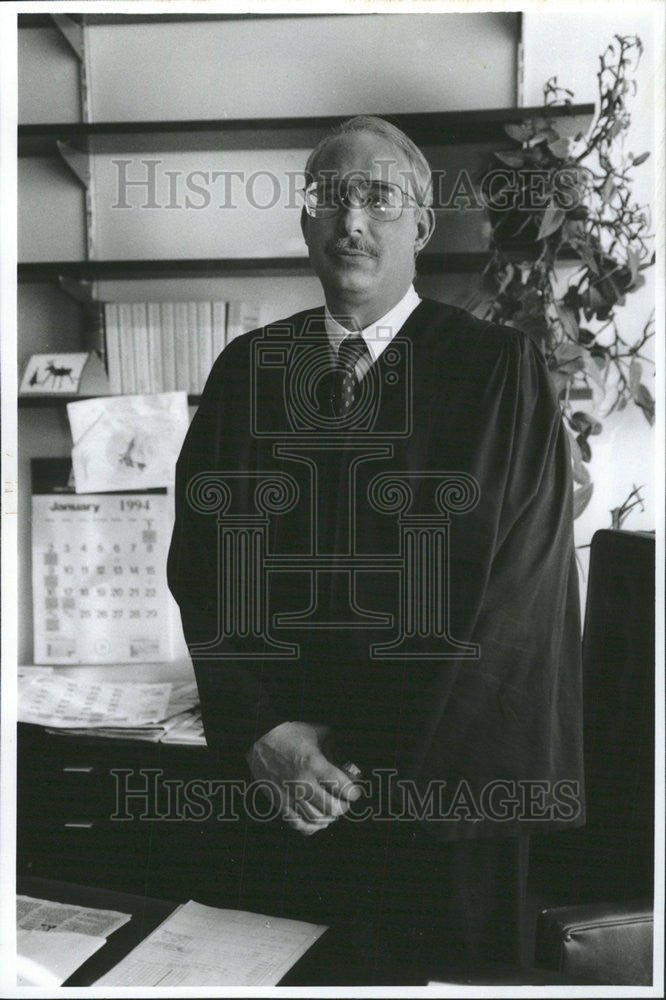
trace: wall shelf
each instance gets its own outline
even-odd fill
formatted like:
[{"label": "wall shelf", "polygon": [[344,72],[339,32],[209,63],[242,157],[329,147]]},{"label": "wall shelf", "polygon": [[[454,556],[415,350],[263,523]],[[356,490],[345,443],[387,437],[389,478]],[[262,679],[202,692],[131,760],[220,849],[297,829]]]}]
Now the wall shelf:
[{"label": "wall shelf", "polygon": [[[24,283],[56,281],[62,277],[82,281],[111,280],[139,280],[151,278],[194,277],[228,277],[307,276],[313,274],[308,257],[277,257],[273,258],[155,259],[88,261],[62,261],[26,262],[18,264],[18,281]],[[487,251],[479,251],[423,254],[417,262],[417,275],[481,273],[492,255]],[[529,258],[534,252],[533,245],[512,247],[510,255],[518,261]],[[575,262],[578,258],[574,252],[564,250],[559,257],[564,262]]]},{"label": "wall shelf", "polygon": [[[18,151],[20,156],[57,156],[57,140],[89,153],[154,152],[158,151],[311,148],[331,128],[349,116],[339,116],[175,121],[155,121],[35,124],[18,125]],[[480,110],[380,115],[391,120],[419,145],[427,147],[467,143],[512,143],[503,127],[544,115],[543,107]],[[562,120],[569,119],[567,131],[573,133],[588,129],[595,111],[594,103],[549,108],[549,117]]]},{"label": "wall shelf", "polygon": [[[94,397],[87,395],[79,395],[60,393],[59,394],[43,395],[19,395],[17,399],[17,404],[19,409],[42,409],[56,407],[60,407],[68,403],[79,401],[92,398],[105,398],[98,395]],[[193,406],[198,405],[201,399],[201,394],[188,394],[188,405]]]},{"label": "wall shelf", "polygon": [[[34,282],[56,280],[61,277],[83,280],[114,280],[179,277],[288,276],[312,275],[312,271],[307,257],[279,257],[273,258],[172,259],[96,261],[32,262],[18,264],[18,279],[22,282]],[[431,274],[446,271],[450,273],[471,273],[482,269],[489,258],[489,252],[425,254],[419,261],[418,271],[422,274]]]}]

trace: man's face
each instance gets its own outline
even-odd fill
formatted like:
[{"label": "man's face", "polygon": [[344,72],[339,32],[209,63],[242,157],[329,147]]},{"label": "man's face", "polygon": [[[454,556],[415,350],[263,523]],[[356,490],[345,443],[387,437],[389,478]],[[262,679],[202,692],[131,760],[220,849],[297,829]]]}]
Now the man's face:
[{"label": "man's face", "polygon": [[[323,286],[328,306],[334,312],[354,315],[363,326],[387,312],[405,293],[413,278],[415,253],[422,248],[430,237],[434,225],[432,211],[419,209],[414,199],[407,199],[400,218],[390,221],[372,219],[364,208],[342,205],[331,218],[316,219],[303,212],[301,224],[311,263]],[[410,181],[411,167],[405,155],[388,141],[372,133],[358,132],[339,136],[325,146],[316,162],[314,180],[331,180],[335,183],[364,179],[393,182],[412,196],[416,193]]]}]

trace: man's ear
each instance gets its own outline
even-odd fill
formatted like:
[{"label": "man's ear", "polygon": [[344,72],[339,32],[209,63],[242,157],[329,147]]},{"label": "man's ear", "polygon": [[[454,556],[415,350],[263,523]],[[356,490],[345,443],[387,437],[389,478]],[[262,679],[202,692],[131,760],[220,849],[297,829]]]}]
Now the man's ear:
[{"label": "man's ear", "polygon": [[435,218],[433,209],[429,206],[421,208],[419,215],[416,221],[417,231],[417,235],[414,246],[414,254],[417,255],[422,251],[429,241],[433,233],[435,226]]}]

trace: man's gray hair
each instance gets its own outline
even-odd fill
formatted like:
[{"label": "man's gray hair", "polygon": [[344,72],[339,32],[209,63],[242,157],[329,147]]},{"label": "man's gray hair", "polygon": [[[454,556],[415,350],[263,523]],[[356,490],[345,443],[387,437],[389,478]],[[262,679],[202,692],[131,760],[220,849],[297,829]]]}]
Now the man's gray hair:
[{"label": "man's gray hair", "polygon": [[359,115],[340,123],[323,137],[308,157],[305,170],[308,181],[314,179],[317,160],[327,145],[340,136],[356,132],[371,133],[387,140],[406,156],[410,166],[409,179],[418,203],[423,206],[432,205],[433,196],[432,173],[429,163],[420,149],[404,132],[388,121],[377,116]]}]

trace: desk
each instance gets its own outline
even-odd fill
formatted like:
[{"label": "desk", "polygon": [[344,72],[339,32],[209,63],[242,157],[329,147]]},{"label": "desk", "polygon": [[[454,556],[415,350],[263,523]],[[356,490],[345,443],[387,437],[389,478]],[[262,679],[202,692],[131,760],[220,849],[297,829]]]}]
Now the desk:
[{"label": "desk", "polygon": [[[132,919],[108,937],[107,943],[66,980],[64,986],[90,986],[118,963],[174,911],[180,903],[53,880],[34,877],[18,877],[16,893],[37,898],[95,908],[114,910],[130,914]],[[279,985],[292,985],[323,984],[329,981],[335,965],[339,965],[339,948],[342,943],[339,937],[326,932],[300,961],[296,963],[283,979]]]},{"label": "desk", "polygon": [[[165,816],[141,819],[142,802],[130,802],[130,820],[111,820],[117,803],[113,769],[131,769],[135,783],[140,768],[160,769],[164,779],[180,780],[220,775],[223,764],[208,748],[63,737],[46,734],[38,726],[19,725],[18,786],[19,879],[23,885],[33,881],[61,894],[55,897],[45,890],[20,888],[26,894],[130,912],[138,916],[111,938],[115,950],[130,935],[125,951],[129,951],[180,903],[191,898],[210,906],[239,909],[237,888],[244,858],[244,827],[242,822],[219,822],[214,815],[206,822],[169,819],[163,794],[158,804]],[[283,985],[417,985],[396,959],[394,970],[369,968],[367,959],[358,956],[352,961],[347,930],[336,927],[323,936],[283,979]],[[496,970],[503,983],[560,982],[555,973],[530,973],[528,980],[518,969]],[[245,908],[326,923],[317,913],[283,913],[270,897]],[[472,982],[466,974],[452,979],[452,970],[434,966],[429,977],[459,983]],[[84,971],[108,955],[109,944],[87,962]],[[109,965],[119,961],[124,952],[114,950]],[[62,891],[84,893],[78,897],[62,896]],[[105,971],[94,965],[93,978]]]},{"label": "desk", "polygon": [[[68,986],[90,986],[120,961],[174,911],[179,903],[31,876],[17,879],[17,893],[37,898],[129,913],[133,919],[112,934],[105,945],[85,962],[63,985]],[[375,984],[402,985],[400,973],[380,975],[369,964],[352,960],[346,931],[332,928],[323,935],[280,981],[281,986],[371,985]],[[477,976],[441,970],[446,982],[464,985],[527,985],[561,984],[567,982],[555,972],[503,968]],[[417,982],[412,985],[425,985],[425,978]]]}]

